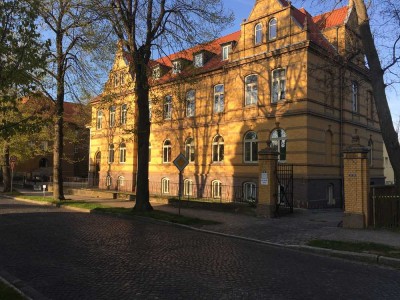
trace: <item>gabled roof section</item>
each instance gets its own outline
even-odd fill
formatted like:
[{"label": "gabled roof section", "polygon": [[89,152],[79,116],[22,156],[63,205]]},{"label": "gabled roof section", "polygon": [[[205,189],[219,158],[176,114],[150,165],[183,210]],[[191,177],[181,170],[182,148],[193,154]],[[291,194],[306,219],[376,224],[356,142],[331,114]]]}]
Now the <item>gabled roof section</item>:
[{"label": "gabled roof section", "polygon": [[324,30],[333,27],[344,25],[347,21],[348,15],[351,9],[347,6],[344,6],[344,7],[328,12],[313,17],[313,20],[320,30]]}]

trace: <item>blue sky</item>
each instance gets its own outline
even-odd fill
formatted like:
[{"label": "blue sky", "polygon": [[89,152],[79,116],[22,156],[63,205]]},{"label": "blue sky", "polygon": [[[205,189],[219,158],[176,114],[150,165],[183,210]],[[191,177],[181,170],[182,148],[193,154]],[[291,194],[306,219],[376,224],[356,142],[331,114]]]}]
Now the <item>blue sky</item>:
[{"label": "blue sky", "polygon": [[[242,23],[243,19],[247,19],[256,0],[224,0],[224,4],[226,9],[233,11],[235,16],[235,20],[233,25],[222,32],[222,36],[223,35],[240,30],[240,24]],[[400,104],[398,92],[399,91],[398,84],[388,87],[386,91],[390,108],[392,114],[393,122],[396,127],[399,122],[400,118]],[[320,2],[328,4],[322,5],[317,5],[317,0],[311,0],[307,1],[303,0],[295,0],[291,3],[298,8],[304,7],[308,11],[313,15],[317,15],[324,11],[328,11],[333,8],[332,5],[335,1],[329,1],[323,0]],[[342,1],[345,5],[349,1]],[[371,18],[375,17],[373,14]]]}]

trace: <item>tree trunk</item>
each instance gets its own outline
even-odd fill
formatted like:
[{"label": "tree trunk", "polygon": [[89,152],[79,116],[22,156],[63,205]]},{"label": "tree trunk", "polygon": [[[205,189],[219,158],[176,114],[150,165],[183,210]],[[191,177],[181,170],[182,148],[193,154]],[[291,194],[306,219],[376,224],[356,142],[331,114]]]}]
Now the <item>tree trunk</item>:
[{"label": "tree trunk", "polygon": [[373,93],[383,139],[386,147],[391,164],[393,168],[397,192],[400,193],[400,147],[398,137],[394,127],[385,91],[386,86],[384,82],[384,72],[382,68],[372,34],[365,4],[363,0],[352,0],[356,8],[360,33],[364,49],[370,70],[370,78],[373,89]]},{"label": "tree trunk", "polygon": [[10,150],[9,144],[6,142],[5,141],[3,146],[2,161],[2,165],[3,185],[3,192],[10,192],[11,190],[11,181],[10,166],[9,162]]}]

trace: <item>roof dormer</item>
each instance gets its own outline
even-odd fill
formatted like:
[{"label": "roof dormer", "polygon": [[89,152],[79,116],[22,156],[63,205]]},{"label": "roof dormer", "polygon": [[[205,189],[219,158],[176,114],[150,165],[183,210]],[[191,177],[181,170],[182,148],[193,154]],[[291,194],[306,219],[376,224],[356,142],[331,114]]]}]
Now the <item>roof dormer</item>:
[{"label": "roof dormer", "polygon": [[152,68],[152,78],[156,80],[160,78],[168,72],[170,68],[165,65],[160,63],[156,63]]},{"label": "roof dormer", "polygon": [[235,41],[231,41],[221,44],[221,46],[222,60],[224,61],[229,59],[229,56],[232,51],[232,49],[235,45]]}]

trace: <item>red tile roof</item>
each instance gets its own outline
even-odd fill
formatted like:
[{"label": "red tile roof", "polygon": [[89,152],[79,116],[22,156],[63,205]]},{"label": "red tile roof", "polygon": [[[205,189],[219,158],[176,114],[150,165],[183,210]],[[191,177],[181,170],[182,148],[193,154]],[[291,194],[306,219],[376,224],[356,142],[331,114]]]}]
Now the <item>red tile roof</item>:
[{"label": "red tile roof", "polygon": [[330,12],[327,12],[317,16],[313,17],[313,21],[317,24],[320,30],[323,30],[332,27],[343,25],[346,19],[348,14],[349,8],[348,6],[344,6],[344,7],[334,10]]}]

